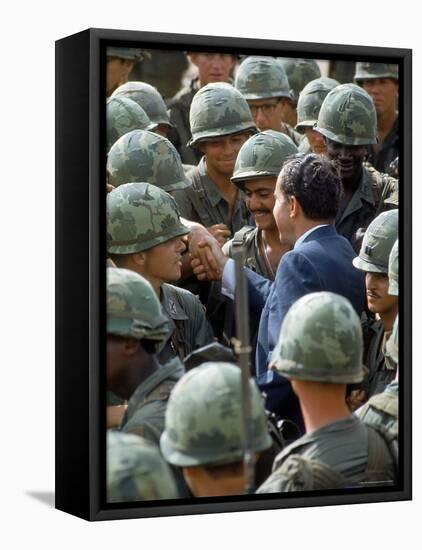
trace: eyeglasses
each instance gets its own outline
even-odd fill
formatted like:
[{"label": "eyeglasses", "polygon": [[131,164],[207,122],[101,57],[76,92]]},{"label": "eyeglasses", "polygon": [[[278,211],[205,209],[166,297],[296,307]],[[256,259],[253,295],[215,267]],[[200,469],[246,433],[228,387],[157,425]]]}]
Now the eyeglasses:
[{"label": "eyeglasses", "polygon": [[279,102],[277,101],[274,103],[267,103],[259,105],[253,105],[249,104],[250,109],[253,116],[257,115],[259,110],[262,110],[261,111],[264,116],[271,115],[274,111]]}]

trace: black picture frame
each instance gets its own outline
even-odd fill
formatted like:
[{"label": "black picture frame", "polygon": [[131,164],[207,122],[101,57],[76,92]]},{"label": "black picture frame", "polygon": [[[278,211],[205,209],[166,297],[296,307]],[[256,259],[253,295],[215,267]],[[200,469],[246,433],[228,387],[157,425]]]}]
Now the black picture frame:
[{"label": "black picture frame", "polygon": [[[88,520],[99,520],[298,507],[406,500],[412,499],[412,480],[411,461],[412,449],[411,350],[412,282],[411,278],[412,124],[412,50],[404,49],[252,39],[99,29],[89,29],[56,42],[56,508]],[[398,486],[358,489],[349,492],[339,491],[275,495],[249,495],[234,497],[136,503],[112,506],[105,504],[105,406],[105,375],[101,368],[105,363],[105,130],[105,48],[110,45],[165,49],[209,51],[239,51],[244,54],[281,55],[320,59],[388,61],[399,65],[401,143],[400,166],[400,273],[400,385],[400,472]]]}]

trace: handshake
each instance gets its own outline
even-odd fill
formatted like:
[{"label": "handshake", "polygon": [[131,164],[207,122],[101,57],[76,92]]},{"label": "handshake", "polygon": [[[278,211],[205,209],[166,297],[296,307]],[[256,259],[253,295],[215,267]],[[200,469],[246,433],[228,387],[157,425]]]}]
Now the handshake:
[{"label": "handshake", "polygon": [[190,228],[190,233],[188,237],[189,252],[191,257],[191,267],[193,272],[199,281],[217,281],[221,280],[222,275],[227,258],[222,252],[221,247],[230,237],[230,230],[223,224],[219,224],[206,228],[199,224],[192,222],[187,223],[183,220]]}]

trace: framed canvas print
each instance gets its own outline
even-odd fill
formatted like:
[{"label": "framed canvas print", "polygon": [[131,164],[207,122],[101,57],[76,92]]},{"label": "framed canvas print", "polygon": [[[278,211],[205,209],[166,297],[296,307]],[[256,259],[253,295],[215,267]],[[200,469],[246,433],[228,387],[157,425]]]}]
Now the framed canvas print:
[{"label": "framed canvas print", "polygon": [[56,42],[56,508],[90,520],[99,520],[404,500],[411,499],[411,50],[97,29],[90,29]]}]

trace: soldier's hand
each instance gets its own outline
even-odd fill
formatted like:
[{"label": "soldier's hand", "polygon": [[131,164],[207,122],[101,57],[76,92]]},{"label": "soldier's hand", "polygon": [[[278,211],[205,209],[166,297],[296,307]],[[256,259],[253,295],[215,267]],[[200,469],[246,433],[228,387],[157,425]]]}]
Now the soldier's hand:
[{"label": "soldier's hand", "polygon": [[219,244],[213,237],[209,236],[197,242],[197,253],[191,264],[195,275],[197,276],[198,280],[206,280],[213,281],[220,280],[227,258],[222,252]]},{"label": "soldier's hand", "polygon": [[367,400],[367,395],[365,390],[352,390],[350,394],[346,399],[346,402],[348,406],[351,411],[352,412],[356,410],[364,404]]},{"label": "soldier's hand", "polygon": [[225,242],[231,238],[231,233],[228,227],[224,224],[214,224],[216,225],[208,226],[207,229],[212,236],[216,239],[218,243],[222,246],[226,243]]}]

